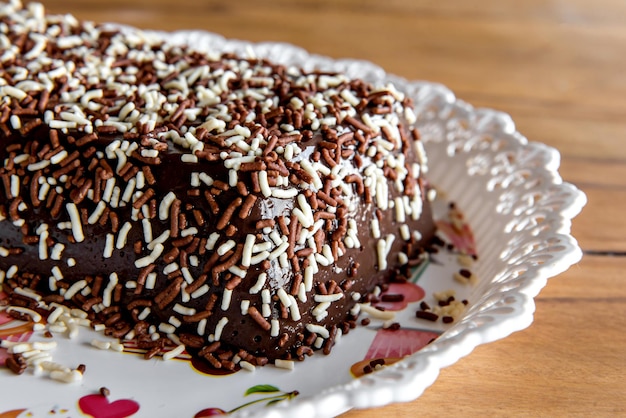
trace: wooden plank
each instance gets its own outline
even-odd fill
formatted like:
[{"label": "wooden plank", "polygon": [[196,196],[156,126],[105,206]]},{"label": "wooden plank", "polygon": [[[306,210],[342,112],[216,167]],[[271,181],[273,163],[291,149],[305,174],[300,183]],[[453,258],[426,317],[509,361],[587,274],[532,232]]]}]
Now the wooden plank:
[{"label": "wooden plank", "polygon": [[597,251],[626,251],[626,223],[623,219],[623,208],[626,203],[626,192],[623,188],[618,190],[591,188],[582,188],[588,198],[588,203],[581,213],[573,222],[572,233],[578,239],[579,243],[584,250]]},{"label": "wooden plank", "polygon": [[[469,2],[462,0],[453,0],[442,3],[422,1],[391,0],[383,2],[375,0],[345,0],[338,2],[331,0],[304,0],[297,3],[297,9],[301,12],[323,9],[348,15],[357,11],[371,13],[427,16],[457,16],[474,20],[480,19],[540,21],[553,21],[585,25],[600,23],[604,26],[608,23],[621,24],[626,16],[626,5],[621,0],[602,0],[591,2],[583,0],[571,0],[566,3],[548,2],[541,0],[529,0],[522,2],[502,2],[498,0],[483,0],[479,2]],[[80,10],[106,10],[107,6],[122,9],[130,7],[137,7],[167,11],[171,9],[171,2],[167,0],[135,0],[131,3],[125,0],[113,0],[109,2],[94,2],[56,0],[45,2],[51,8],[67,6]],[[287,8],[294,9],[294,3],[289,0],[281,0],[260,2],[255,0],[240,0],[236,3],[220,2],[211,2],[212,7],[221,11],[237,9],[261,9],[274,11]],[[196,9],[200,6],[196,0],[182,0],[176,3],[185,10]]]},{"label": "wooden plank", "polygon": [[583,304],[586,300],[593,301],[605,300],[612,303],[626,300],[626,276],[622,273],[626,267],[626,257],[618,256],[585,255],[579,263],[573,266],[565,273],[549,280],[548,284],[539,295],[538,299],[545,303],[555,300],[567,301],[580,300]]}]

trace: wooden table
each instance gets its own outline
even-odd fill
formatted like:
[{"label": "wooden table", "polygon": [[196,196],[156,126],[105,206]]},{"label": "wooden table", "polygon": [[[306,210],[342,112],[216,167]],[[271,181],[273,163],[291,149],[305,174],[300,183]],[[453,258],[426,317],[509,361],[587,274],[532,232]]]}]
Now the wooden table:
[{"label": "wooden table", "polygon": [[465,416],[616,416],[626,414],[626,249],[626,145],[626,2],[622,0],[451,0],[443,3],[424,0],[305,0],[298,3],[286,0],[195,1],[191,0],[44,0],[50,12],[70,12],[85,20],[124,22],[144,28],[169,30],[198,28],[218,32],[228,37],[259,41],[284,41],[297,44],[314,53],[371,60],[391,72],[410,78],[442,82],[473,105],[495,108],[510,113],[521,131],[532,140],[549,144],[562,151],[562,176],[585,191],[590,201],[573,225],[573,232],[586,253],[582,262],[551,281],[538,298],[534,325],[506,339],[477,348],[472,354],[442,372],[436,383],[415,402],[344,414],[344,418],[368,417]]}]

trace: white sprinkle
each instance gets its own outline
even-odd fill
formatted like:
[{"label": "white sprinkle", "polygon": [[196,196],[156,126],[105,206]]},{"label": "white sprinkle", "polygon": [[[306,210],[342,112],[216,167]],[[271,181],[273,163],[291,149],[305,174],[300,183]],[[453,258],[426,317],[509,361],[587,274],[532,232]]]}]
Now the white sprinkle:
[{"label": "white sprinkle", "polygon": [[316,262],[322,265],[323,266],[328,266],[331,264],[329,260],[321,254],[319,253],[315,253],[314,255]]},{"label": "white sprinkle", "polygon": [[118,278],[117,274],[114,272],[112,273],[111,273],[109,277],[109,281],[106,287],[103,292],[102,300],[102,304],[106,307],[109,307],[111,303],[111,299],[113,290],[117,284],[118,282]]},{"label": "white sprinkle", "polygon": [[49,191],[51,187],[50,186],[48,183],[44,182],[41,187],[39,191],[38,199],[42,201],[44,201],[46,198]]},{"label": "white sprinkle", "polygon": [[[3,96],[9,96],[14,98],[20,101],[27,97],[27,93],[20,89],[9,85],[4,86],[0,87],[0,95]],[[20,129],[18,128],[13,128],[16,129]]]},{"label": "white sprinkle", "polygon": [[289,370],[294,370],[294,361],[290,360],[288,360],[276,359],[274,365],[278,368]]},{"label": "white sprinkle", "polygon": [[153,240],[152,227],[150,220],[151,219],[145,218],[143,220],[142,218],[142,223],[144,238],[144,242],[149,243]]},{"label": "white sprinkle", "polygon": [[343,297],[343,293],[335,293],[337,294],[323,295],[315,295],[314,298],[315,301],[320,303],[323,302],[334,302],[339,300]]},{"label": "white sprinkle", "polygon": [[404,208],[405,209],[403,201],[401,197],[397,197],[396,196],[395,201],[396,223],[403,223],[406,221],[405,212]]},{"label": "white sprinkle", "polygon": [[286,308],[290,307],[292,302],[288,295],[284,289],[285,288],[279,288],[277,292],[277,296],[278,296],[281,302]]},{"label": "white sprinkle", "polygon": [[47,242],[49,234],[47,230],[43,230],[45,231],[42,231],[39,237],[39,245],[38,243],[39,256],[40,260],[46,260],[48,257],[48,246]]},{"label": "white sprinkle", "polygon": [[261,189],[262,194],[266,197],[267,197],[271,196],[272,192],[270,187],[269,185],[267,173],[266,171],[261,171],[258,173],[259,181],[259,185]]},{"label": "white sprinkle", "polygon": [[229,171],[229,182],[228,182],[230,187],[236,187],[238,181],[238,177],[237,170],[231,169]]},{"label": "white sprinkle", "polygon": [[248,314],[248,310],[250,305],[250,300],[242,300],[240,304],[240,306],[241,314],[245,316],[246,315]]},{"label": "white sprinkle", "polygon": [[289,247],[289,243],[283,241],[280,245],[269,254],[268,258],[270,261],[275,259],[282,255]]},{"label": "white sprinkle", "polygon": [[111,341],[111,345],[110,349],[117,352],[122,352],[124,351],[124,347],[123,344],[116,341],[112,342]]},{"label": "white sprinkle", "polygon": [[265,318],[270,317],[272,312],[271,313],[271,308],[269,304],[267,303],[263,303],[262,306],[262,316]]},{"label": "white sprinkle", "polygon": [[350,313],[352,315],[356,317],[360,312],[360,306],[361,305],[357,304],[351,308]]},{"label": "white sprinkle", "polygon": [[176,328],[180,327],[181,323],[181,321],[177,318],[174,316],[170,316],[170,317],[168,320],[169,324],[170,324]]},{"label": "white sprinkle", "polygon": [[168,323],[160,323],[158,327],[158,330],[163,333],[167,334],[171,334],[175,332],[176,331],[176,327]]},{"label": "white sprinkle", "polygon": [[70,299],[77,293],[84,288],[87,284],[86,280],[80,280],[76,282],[73,285],[68,288],[64,295],[65,300],[69,300]]},{"label": "white sprinkle", "polygon": [[214,336],[215,334],[214,341],[219,341],[221,337],[221,335],[226,324],[229,322],[227,317],[222,317],[218,322],[216,326]]},{"label": "white sprinkle", "polygon": [[87,319],[89,314],[81,309],[76,308],[72,308],[70,311],[70,315],[75,318],[80,319]]},{"label": "white sprinkle", "polygon": [[132,179],[130,179],[127,185],[121,198],[123,202],[129,203],[135,190],[136,185],[136,181],[133,177]]},{"label": "white sprinkle", "polygon": [[58,320],[60,316],[64,311],[63,307],[59,306],[58,305],[51,313],[48,317],[47,319],[47,323],[50,324],[54,324]]},{"label": "white sprinkle", "polygon": [[140,190],[141,190],[144,188],[145,184],[145,176],[143,172],[141,171],[139,171],[136,176],[136,188]]},{"label": "white sprinkle", "polygon": [[159,219],[163,221],[169,219],[170,207],[175,200],[176,200],[176,196],[173,192],[169,192],[163,199],[161,202],[159,206]]},{"label": "white sprinkle", "polygon": [[329,331],[325,328],[322,326],[314,324],[308,324],[307,323],[306,328],[309,332],[315,333],[322,337],[326,339],[330,337]]},{"label": "white sprinkle", "polygon": [[147,248],[152,251],[157,245],[162,244],[170,237],[170,230],[165,230],[162,234],[147,245]]},{"label": "white sprinkle", "polygon": [[318,322],[320,322],[324,320],[328,315],[328,311],[323,311],[320,315],[316,316],[315,319]]},{"label": "white sprinkle", "polygon": [[313,283],[314,272],[314,268],[310,265],[305,268],[304,275],[304,280],[303,282],[305,286],[305,289],[307,292],[311,291]]},{"label": "white sprinkle", "polygon": [[246,276],[247,272],[247,270],[242,269],[235,265],[233,266],[232,266],[227,270],[230,272],[241,278],[243,278]]},{"label": "white sprinkle", "polygon": [[228,310],[230,306],[232,295],[232,290],[228,289],[224,289],[223,295],[222,298],[221,309],[224,311]]},{"label": "white sprinkle", "polygon": [[[258,244],[255,244],[252,249],[253,254],[254,253],[257,253],[268,250],[272,248],[271,242],[266,241]],[[277,244],[280,245],[280,244],[281,243]]]},{"label": "white sprinkle", "polygon": [[147,278],[146,279],[145,288],[148,290],[153,290],[156,283],[157,274],[153,272],[153,273],[148,274]]},{"label": "white sprinkle", "polygon": [[206,331],[206,325],[207,321],[205,317],[204,319],[200,320],[198,324],[197,331],[198,335],[204,335]]},{"label": "white sprinkle", "polygon": [[191,298],[197,298],[207,293],[209,289],[209,287],[206,283],[199,288],[190,294]]},{"label": "white sprinkle", "polygon": [[94,339],[90,342],[91,346],[95,347],[101,350],[107,350],[110,348],[111,344],[111,342]]},{"label": "white sprinkle", "polygon": [[203,172],[202,171],[199,175],[199,179],[208,186],[210,186],[212,185],[214,181],[210,176]]},{"label": "white sprinkle", "polygon": [[250,363],[244,360],[243,360],[238,363],[241,368],[242,369],[250,372],[254,372],[256,369],[256,367]]},{"label": "white sprinkle", "polygon": [[333,264],[335,260],[334,259],[332,254],[332,250],[328,244],[324,244],[323,248],[322,249],[322,255],[328,260],[329,264]]},{"label": "white sprinkle", "polygon": [[276,230],[272,230],[269,235],[270,239],[273,241],[276,246],[280,246],[282,243],[287,241],[288,240],[283,240],[279,234]]},{"label": "white sprinkle", "polygon": [[102,200],[108,203],[110,202],[112,196],[116,181],[116,177],[112,177],[106,181],[104,192],[103,190]]},{"label": "white sprinkle", "polygon": [[250,263],[251,265],[255,265],[260,263],[268,258],[270,254],[268,251],[262,251],[262,252],[252,257],[251,256]]},{"label": "white sprinkle", "polygon": [[173,311],[178,313],[182,315],[193,315],[197,312],[194,308],[190,308],[177,303],[176,303],[172,309],[173,309]]},{"label": "white sprinkle", "polygon": [[133,225],[129,222],[125,222],[123,226],[120,229],[116,242],[116,248],[119,249],[123,249],[127,242],[127,236]]},{"label": "white sprinkle", "polygon": [[323,303],[319,303],[312,311],[312,314],[317,317],[318,316],[327,311],[331,304],[330,302],[321,302]]},{"label": "white sprinkle", "polygon": [[182,354],[185,349],[185,345],[184,344],[180,344],[175,348],[163,354],[162,357],[163,360],[166,361],[170,360]]},{"label": "white sprinkle", "polygon": [[312,209],[306,198],[303,194],[299,194],[297,199],[302,212],[306,218],[307,220],[307,224],[303,223],[303,227],[307,228],[313,225],[314,223],[314,219],[312,211]]},{"label": "white sprinkle", "polygon": [[381,271],[387,269],[387,263],[386,256],[387,252],[386,247],[386,240],[382,239],[379,239],[376,244],[377,252],[378,266],[378,270]]},{"label": "white sprinkle", "polygon": [[195,188],[200,186],[200,181],[199,174],[198,172],[195,172],[191,173],[190,185]]},{"label": "white sprinkle", "polygon": [[147,307],[142,310],[142,312],[138,315],[138,319],[142,321],[146,319],[149,315],[151,311],[152,310],[148,307]]},{"label": "white sprinkle", "polygon": [[181,231],[180,232],[181,237],[185,237],[193,235],[195,236],[198,232],[198,229],[194,227],[190,227]]},{"label": "white sprinkle", "polygon": [[27,308],[14,306],[11,306],[6,309],[6,313],[7,312],[15,311],[30,316],[33,322],[37,322],[41,321],[42,318],[40,314],[35,311],[32,310]]},{"label": "white sprinkle", "polygon": [[40,162],[28,165],[27,168],[30,171],[36,171],[41,170],[50,165],[50,161],[48,160],[42,160]]},{"label": "white sprinkle", "polygon": [[368,304],[359,304],[361,311],[366,313],[370,316],[377,319],[386,320],[390,320],[395,318],[395,313],[391,311],[381,311],[375,308]]},{"label": "white sprinkle", "polygon": [[56,154],[50,158],[50,162],[55,165],[58,164],[66,158],[67,158],[68,154],[69,153],[65,150],[62,150],[62,151]]},{"label": "white sprinkle", "polygon": [[16,265],[12,265],[7,271],[6,274],[6,278],[8,279],[12,279],[18,271],[18,267]]},{"label": "white sprinkle", "polygon": [[[53,275],[57,280],[61,280],[64,278],[62,273],[59,267],[57,266],[53,266],[51,270],[51,272]],[[7,271],[7,277],[10,278],[8,273]]]},{"label": "white sprinkle", "polygon": [[163,269],[163,273],[167,275],[176,271],[179,270],[179,267],[177,263],[174,262],[169,264]]},{"label": "white sprinkle", "polygon": [[74,383],[82,381],[83,375],[77,370],[72,370],[68,372],[66,371],[61,371],[55,370],[50,373],[50,377],[54,380],[60,381],[66,383]]},{"label": "white sprinkle", "polygon": [[313,178],[313,183],[314,187],[318,190],[323,188],[323,184],[317,172],[309,161],[305,159],[303,159],[300,163],[301,167]]},{"label": "white sprinkle", "polygon": [[259,293],[265,284],[267,278],[267,274],[263,271],[258,277],[257,281],[254,286],[250,288],[249,293],[251,294],[255,294]]},{"label": "white sprinkle", "polygon": [[22,296],[27,297],[36,301],[40,301],[42,298],[41,296],[37,294],[33,291],[27,288],[16,287],[13,291],[13,292]]},{"label": "white sprinkle", "polygon": [[297,208],[293,209],[292,214],[295,215],[304,228],[309,228],[313,223],[303,212],[300,208]]},{"label": "white sprinkle", "polygon": [[236,243],[234,240],[228,240],[227,242],[218,247],[217,252],[220,256],[222,256],[235,247]]},{"label": "white sprinkle", "polygon": [[271,326],[270,335],[272,337],[277,337],[279,334],[280,328],[280,324],[278,320],[277,319],[273,319],[269,322],[271,322]]},{"label": "white sprinkle", "polygon": [[411,238],[411,234],[409,226],[407,224],[403,224],[400,228],[401,238],[406,241],[410,240]]},{"label": "white sprinkle", "polygon": [[115,238],[113,234],[107,234],[106,237],[105,246],[103,256],[106,259],[111,257],[114,249],[114,238]]},{"label": "white sprinkle", "polygon": [[106,204],[104,201],[100,201],[97,205],[93,212],[88,219],[88,223],[91,225],[95,224],[100,218],[106,208]]},{"label": "white sprinkle", "polygon": [[67,203],[66,208],[72,224],[72,233],[76,242],[84,242],[84,237],[80,215],[79,211],[74,203]]},{"label": "white sprinkle", "polygon": [[181,270],[183,276],[186,282],[189,284],[193,283],[194,279],[191,274],[188,268],[186,267],[182,267]]},{"label": "white sprinkle", "polygon": [[251,259],[256,238],[254,234],[248,234],[244,246],[242,256],[241,265],[248,268],[251,264]]},{"label": "white sprinkle", "polygon": [[11,175],[11,180],[10,191],[12,196],[14,197],[18,197],[20,192],[20,180],[18,176],[16,175]]},{"label": "white sprinkle", "polygon": [[213,233],[209,235],[205,248],[210,251],[212,251],[220,237],[219,233],[215,232],[213,232]]},{"label": "white sprinkle", "polygon": [[289,308],[290,309],[290,313],[292,320],[297,321],[301,320],[301,315],[299,309],[296,299],[292,295],[288,295],[289,298],[291,302],[291,304]]},{"label": "white sprinkle", "polygon": [[306,287],[304,283],[300,283],[298,291],[298,299],[303,303],[307,301],[306,291]]},{"label": "white sprinkle", "polygon": [[299,191],[295,188],[285,189],[273,188],[271,191],[271,195],[274,197],[281,199],[290,199],[298,195]]}]

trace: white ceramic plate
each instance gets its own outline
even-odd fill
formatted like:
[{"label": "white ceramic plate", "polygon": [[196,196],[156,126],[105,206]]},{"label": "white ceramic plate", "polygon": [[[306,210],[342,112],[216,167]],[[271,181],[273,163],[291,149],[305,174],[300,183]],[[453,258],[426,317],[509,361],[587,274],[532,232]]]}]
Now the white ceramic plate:
[{"label": "white ceramic plate", "polygon": [[[292,45],[269,43],[259,44],[230,40],[205,32],[179,32],[172,34],[156,33],[174,42],[187,43],[200,50],[227,51],[264,57],[284,64],[338,71],[378,84],[390,81],[416,101],[419,128],[427,147],[430,170],[428,176],[443,197],[436,212],[445,219],[445,201],[453,201],[461,208],[474,234],[479,261],[471,268],[480,281],[476,286],[459,285],[451,277],[459,268],[454,254],[441,251],[425,269],[416,273],[413,283],[390,289],[390,293],[403,293],[410,304],[396,307],[400,331],[382,331],[380,321],[358,328],[340,340],[329,357],[318,353],[290,371],[270,367],[218,377],[199,373],[187,359],[164,362],[158,359],[144,361],[138,355],[99,351],[88,344],[94,335],[85,329],[75,341],[56,335],[59,346],[55,351],[55,361],[73,367],[81,363],[88,367],[82,384],[63,384],[27,373],[18,377],[0,367],[0,417],[14,417],[65,416],[123,417],[133,413],[143,417],[195,417],[200,411],[212,408],[229,411],[249,402],[253,403],[235,412],[240,417],[332,417],[353,408],[367,408],[416,399],[436,378],[440,369],[456,362],[480,344],[499,339],[528,326],[533,320],[534,298],[549,278],[562,272],[581,258],[581,251],[570,234],[571,220],[587,202],[584,194],[559,178],[559,152],[542,144],[529,142],[518,133],[509,115],[486,109],[476,109],[455,98],[454,94],[439,84],[401,80],[369,62],[331,59],[312,55]],[[458,299],[468,299],[468,308],[460,320],[448,326],[414,318],[421,299],[433,305],[432,292],[454,287]],[[376,372],[355,379],[353,373],[364,359],[405,358]],[[471,237],[467,235],[447,237],[471,248]],[[0,336],[17,323],[0,319]],[[27,333],[18,338],[34,340],[44,339],[41,335]],[[99,387],[107,387],[111,392],[108,398],[99,395]]]}]

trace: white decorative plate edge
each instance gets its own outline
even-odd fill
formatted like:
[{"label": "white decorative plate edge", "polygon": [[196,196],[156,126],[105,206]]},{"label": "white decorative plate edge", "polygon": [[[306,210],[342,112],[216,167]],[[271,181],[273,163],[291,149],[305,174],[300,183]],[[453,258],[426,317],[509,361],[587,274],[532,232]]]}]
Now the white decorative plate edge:
[{"label": "white decorative plate edge", "polygon": [[[219,35],[202,31],[179,31],[174,33],[148,32],[177,44],[185,44],[205,52],[228,52],[265,58],[281,64],[341,72],[377,84],[392,82],[403,92],[415,100],[418,117],[417,125],[425,142],[429,159],[440,163],[430,167],[429,179],[463,210],[476,235],[480,257],[475,270],[482,279],[470,298],[470,307],[463,318],[427,347],[397,363],[344,385],[338,385],[312,396],[302,396],[265,409],[239,412],[234,416],[259,418],[332,417],[354,408],[361,409],[414,400],[436,380],[440,369],[453,364],[481,344],[498,340],[532,324],[535,307],[534,298],[546,284],[548,279],[563,272],[582,258],[582,251],[570,233],[571,221],[582,209],[587,197],[573,185],[563,182],[558,172],[560,156],[557,150],[539,143],[531,142],[517,132],[510,115],[489,109],[475,108],[459,99],[446,87],[436,83],[408,80],[389,74],[370,62],[348,59],[337,60],[309,53],[301,48],[285,43],[257,43],[227,39]],[[454,184],[459,175],[465,176],[461,190]]]}]

